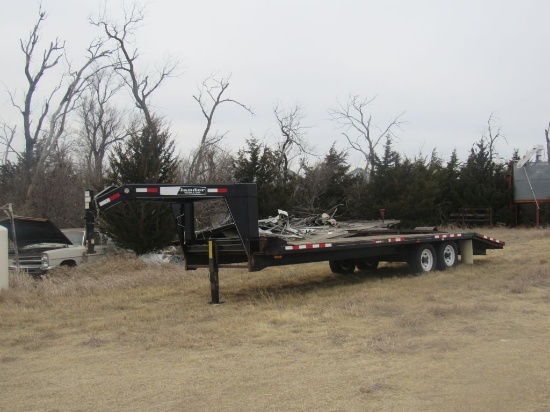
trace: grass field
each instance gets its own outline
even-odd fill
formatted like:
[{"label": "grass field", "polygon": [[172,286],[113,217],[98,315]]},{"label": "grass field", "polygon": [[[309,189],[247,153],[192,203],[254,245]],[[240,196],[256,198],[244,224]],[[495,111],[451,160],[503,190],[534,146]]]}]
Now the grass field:
[{"label": "grass field", "polygon": [[505,249],[475,258],[475,265],[459,265],[456,269],[414,277],[401,265],[383,266],[375,274],[332,275],[326,263],[290,266],[249,273],[238,270],[220,270],[221,305],[211,305],[207,271],[184,272],[179,265],[148,265],[139,260],[118,258],[70,270],[59,270],[43,281],[33,281],[20,274],[11,278],[12,289],[0,292],[0,411],[13,411],[369,411],[550,411],[550,230],[520,229],[485,229],[486,233],[506,241]]}]

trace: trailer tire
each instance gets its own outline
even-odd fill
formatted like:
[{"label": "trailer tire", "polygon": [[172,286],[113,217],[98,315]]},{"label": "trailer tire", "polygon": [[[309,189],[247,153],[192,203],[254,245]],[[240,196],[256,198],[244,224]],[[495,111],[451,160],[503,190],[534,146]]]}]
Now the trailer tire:
[{"label": "trailer tire", "polygon": [[415,248],[409,256],[408,262],[409,266],[414,273],[419,274],[428,272],[432,271],[436,268],[437,262],[436,253],[434,247],[430,244],[422,244]]},{"label": "trailer tire", "polygon": [[447,241],[442,243],[438,246],[436,251],[437,261],[437,269],[443,271],[449,268],[456,266],[458,262],[458,249],[456,243],[451,241]]},{"label": "trailer tire", "polygon": [[357,268],[361,271],[372,271],[377,269],[379,264],[379,261],[374,259],[366,259],[357,262]]},{"label": "trailer tire", "polygon": [[330,262],[329,260],[329,265],[332,272],[338,274],[352,274],[355,270],[355,262],[351,260],[331,260]]}]

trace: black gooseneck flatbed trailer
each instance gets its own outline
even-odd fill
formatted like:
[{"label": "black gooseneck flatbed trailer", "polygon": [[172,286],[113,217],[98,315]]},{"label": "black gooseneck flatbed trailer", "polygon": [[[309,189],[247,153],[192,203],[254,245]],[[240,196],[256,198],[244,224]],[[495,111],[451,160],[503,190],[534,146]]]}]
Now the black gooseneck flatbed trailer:
[{"label": "black gooseneck flatbed trailer", "polygon": [[[226,267],[244,267],[251,271],[257,271],[272,266],[328,261],[334,273],[352,273],[356,267],[362,270],[375,269],[380,261],[407,262],[415,272],[428,272],[436,269],[444,270],[457,264],[459,254],[463,263],[473,263],[473,256],[486,254],[486,249],[502,249],[505,242],[475,233],[447,233],[430,230],[401,231],[397,230],[326,230],[319,234],[303,239],[293,239],[260,235],[258,223],[257,192],[255,184],[239,184],[218,185],[142,184],[130,184],[107,188],[95,195],[93,191],[85,191],[86,222],[88,253],[94,253],[93,235],[95,221],[101,213],[122,202],[134,201],[167,203],[171,205],[177,233],[184,256],[185,269],[209,268],[213,303],[219,303],[218,269]],[[212,230],[199,232],[195,230],[195,203],[219,199],[224,200],[232,220],[232,232]]]}]

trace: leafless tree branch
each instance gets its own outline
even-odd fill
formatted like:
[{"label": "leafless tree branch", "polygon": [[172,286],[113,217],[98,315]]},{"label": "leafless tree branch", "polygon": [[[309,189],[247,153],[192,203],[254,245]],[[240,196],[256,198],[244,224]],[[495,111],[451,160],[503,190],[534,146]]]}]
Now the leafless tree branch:
[{"label": "leafless tree branch", "polygon": [[[22,112],[26,147],[25,152],[25,160],[27,164],[27,171],[32,172],[27,194],[27,199],[31,199],[39,178],[43,174],[46,161],[56,146],[59,139],[64,133],[68,115],[74,110],[78,103],[80,96],[87,86],[87,79],[94,74],[93,63],[101,60],[109,55],[110,51],[104,48],[104,42],[100,40],[95,40],[88,46],[86,60],[78,69],[72,70],[70,63],[67,59],[68,70],[62,76],[56,87],[51,91],[43,104],[35,124],[33,125],[32,109],[34,96],[37,86],[47,70],[57,65],[62,58],[66,58],[64,44],[57,39],[46,48],[42,55],[42,59],[36,71],[32,70],[31,63],[36,53],[39,39],[39,31],[46,17],[45,13],[40,8],[37,22],[26,41],[21,40],[21,48],[25,56],[25,74],[28,84],[24,99],[25,100]],[[34,149],[40,138],[41,150],[35,164]],[[59,90],[64,90],[62,94],[54,105],[54,100]],[[50,113],[52,106],[54,110]]]},{"label": "leafless tree branch", "polygon": [[88,81],[89,85],[86,95],[82,98],[82,103],[78,109],[78,113],[82,127],[79,133],[82,144],[82,151],[85,159],[91,187],[101,188],[103,180],[103,163],[109,148],[115,143],[124,139],[128,134],[123,125],[125,114],[110,104],[111,100],[124,85],[120,82],[115,82],[113,70],[96,71]]},{"label": "leafless tree branch", "polygon": [[[356,95],[350,95],[348,99],[345,103],[338,102],[334,108],[329,109],[329,115],[333,121],[343,129],[342,135],[346,138],[351,149],[357,151],[363,155],[365,159],[365,170],[373,171],[374,167],[374,160],[376,156],[376,151],[383,139],[389,136],[395,138],[394,129],[399,129],[404,122],[401,119],[405,112],[403,112],[393,118],[385,128],[379,128],[374,125],[372,114],[367,112],[369,106],[373,103],[377,96],[369,99]],[[373,129],[377,129],[376,133]]]},{"label": "leafless tree branch", "polygon": [[506,137],[502,133],[501,126],[496,126],[495,124],[498,120],[495,113],[491,113],[488,119],[487,124],[487,132],[482,133],[482,137],[486,140],[488,144],[489,156],[492,161],[497,154],[495,146],[498,140],[502,138],[507,142]]},{"label": "leafless tree branch", "polygon": [[295,157],[307,154],[312,154],[308,146],[305,136],[308,126],[303,126],[302,123],[304,116],[302,108],[298,105],[296,105],[287,110],[281,109],[278,103],[274,108],[274,114],[283,139],[278,143],[279,167],[283,173],[285,180],[287,178],[291,162]]},{"label": "leafless tree branch", "polygon": [[90,19],[90,23],[102,29],[109,40],[113,41],[116,45],[116,52],[113,56],[113,67],[120,75],[125,83],[130,89],[137,108],[143,112],[146,123],[155,135],[157,131],[155,119],[150,107],[149,98],[164,82],[167,78],[175,76],[179,61],[167,59],[157,71],[156,78],[151,80],[148,74],[140,75],[137,70],[136,63],[139,57],[138,48],[133,46],[133,36],[145,17],[144,9],[139,7],[134,3],[130,9],[124,9],[124,20],[122,24],[109,20],[105,14],[97,19]]},{"label": "leafless tree branch", "polygon": [[216,146],[225,136],[227,132],[220,134],[216,133],[211,137],[210,133],[215,113],[219,106],[225,103],[231,103],[240,107],[254,115],[252,109],[239,101],[229,98],[223,96],[230,84],[231,75],[227,76],[229,77],[217,79],[211,76],[204,80],[197,94],[192,95],[199,105],[202,113],[206,120],[206,125],[197,150],[192,159],[190,165],[188,172],[188,181],[199,179],[201,174],[199,169],[204,162],[205,156],[213,146]]},{"label": "leafless tree branch", "polygon": [[2,157],[2,164],[6,164],[8,162],[8,158],[10,153],[14,153],[20,160],[22,156],[15,150],[12,144],[15,139],[17,132],[17,126],[12,126],[7,124],[5,121],[0,122],[1,126],[0,135],[0,145],[5,146],[5,150]]}]

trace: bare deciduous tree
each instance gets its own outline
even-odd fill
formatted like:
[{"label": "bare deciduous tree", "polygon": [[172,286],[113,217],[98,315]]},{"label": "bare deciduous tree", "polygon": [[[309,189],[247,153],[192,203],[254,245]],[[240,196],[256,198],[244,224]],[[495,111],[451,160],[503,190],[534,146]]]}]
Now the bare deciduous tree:
[{"label": "bare deciduous tree", "polygon": [[103,166],[106,155],[110,146],[127,136],[124,123],[126,114],[110,103],[115,95],[123,85],[114,81],[115,72],[108,70],[103,70],[97,72],[90,80],[90,86],[87,93],[83,98],[78,111],[81,125],[80,131],[81,151],[85,158],[86,166],[91,185],[98,189],[102,187],[103,175]]},{"label": "bare deciduous tree", "polygon": [[191,166],[197,154],[195,150],[181,160],[180,169],[179,181],[191,183],[226,183],[233,180],[233,157],[230,151],[221,146],[216,144],[203,147],[202,159],[200,163],[194,163],[197,170],[196,177],[190,175]]},{"label": "bare deciduous tree", "polygon": [[16,156],[20,157],[19,153],[13,148],[13,143],[17,134],[17,126],[12,126],[3,121],[0,123],[1,127],[0,134],[0,146],[5,146],[5,149],[3,153],[2,160],[1,164],[5,164],[8,162],[8,158],[10,153],[14,153]]},{"label": "bare deciduous tree", "polygon": [[179,62],[167,59],[158,70],[154,78],[147,74],[140,74],[136,66],[139,56],[138,49],[132,43],[136,30],[145,17],[144,10],[133,4],[130,10],[124,9],[124,21],[120,23],[109,20],[105,14],[96,20],[90,19],[91,24],[103,29],[108,39],[115,42],[117,51],[113,55],[114,70],[121,75],[124,82],[129,88],[138,109],[142,111],[147,125],[154,135],[158,132],[156,119],[152,112],[149,100],[151,96],[163,83],[168,78],[174,76]]},{"label": "bare deciduous tree", "polygon": [[404,112],[394,117],[392,121],[384,128],[377,127],[373,122],[373,115],[366,110],[377,97],[366,98],[356,95],[351,95],[345,104],[338,102],[336,107],[329,109],[329,114],[332,120],[341,126],[344,130],[342,133],[347,140],[350,147],[363,155],[365,160],[365,171],[374,172],[374,161],[376,157],[376,150],[387,136],[395,138],[394,130],[399,127],[403,122],[401,119],[404,114]]},{"label": "bare deciduous tree", "polygon": [[307,154],[311,154],[305,137],[307,126],[303,126],[302,123],[304,116],[302,109],[298,104],[287,110],[282,110],[278,104],[274,108],[274,112],[278,126],[282,139],[278,144],[278,166],[283,173],[284,179],[287,179],[291,161],[296,157]]},{"label": "bare deciduous tree", "polygon": [[499,138],[503,138],[507,142],[506,138],[501,132],[501,126],[495,126],[495,122],[498,120],[493,112],[489,117],[487,123],[487,131],[482,133],[482,138],[487,142],[488,146],[488,152],[490,160],[493,161],[495,156],[497,155],[495,146]]},{"label": "bare deciduous tree", "polygon": [[[25,143],[25,151],[23,157],[27,171],[30,173],[30,181],[27,191],[27,199],[30,200],[39,178],[44,172],[46,161],[55,148],[60,138],[64,134],[68,115],[75,109],[80,96],[87,84],[88,79],[99,67],[92,64],[109,55],[109,51],[104,48],[103,40],[94,40],[87,48],[87,55],[83,64],[78,69],[73,69],[66,56],[64,43],[57,39],[49,44],[43,52],[36,68],[32,66],[37,56],[40,38],[40,29],[46,18],[46,13],[39,7],[38,19],[27,39],[20,41],[21,49],[25,57],[25,65],[24,70],[28,85],[24,94],[24,105],[17,104],[14,94],[10,93],[12,103],[20,112],[23,118],[23,124]],[[67,69],[55,87],[50,91],[36,116],[34,116],[33,109],[36,90],[41,80],[47,71],[58,65],[61,59],[65,59]],[[40,152],[36,151],[36,145],[40,143]],[[62,94],[58,97],[60,90]]]},{"label": "bare deciduous tree", "polygon": [[202,113],[206,120],[206,125],[198,147],[191,159],[187,174],[187,181],[204,181],[208,172],[212,165],[211,161],[215,156],[216,148],[219,148],[219,144],[227,134],[227,132],[219,134],[217,132],[212,135],[210,133],[215,113],[219,106],[226,103],[232,103],[244,109],[253,115],[253,111],[248,107],[239,101],[229,98],[223,96],[230,84],[231,75],[226,78],[216,79],[212,77],[208,77],[203,83],[197,95],[192,95],[199,105]]},{"label": "bare deciduous tree", "polygon": [[10,94],[12,100],[12,104],[19,109],[23,117],[23,125],[25,141],[25,148],[24,157],[27,170],[31,169],[33,165],[34,148],[37,143],[42,131],[42,125],[47,117],[51,102],[55,94],[61,86],[59,85],[54,89],[46,99],[38,115],[35,119],[35,125],[32,129],[33,118],[31,114],[34,95],[40,81],[46,72],[57,65],[64,55],[64,43],[57,38],[43,51],[42,58],[35,73],[32,72],[31,63],[35,55],[35,51],[40,39],[39,33],[42,25],[46,18],[46,13],[39,7],[39,17],[30,34],[26,41],[20,39],[20,46],[25,56],[25,64],[24,71],[28,86],[24,98],[24,103],[23,108],[15,102],[15,97]]}]

